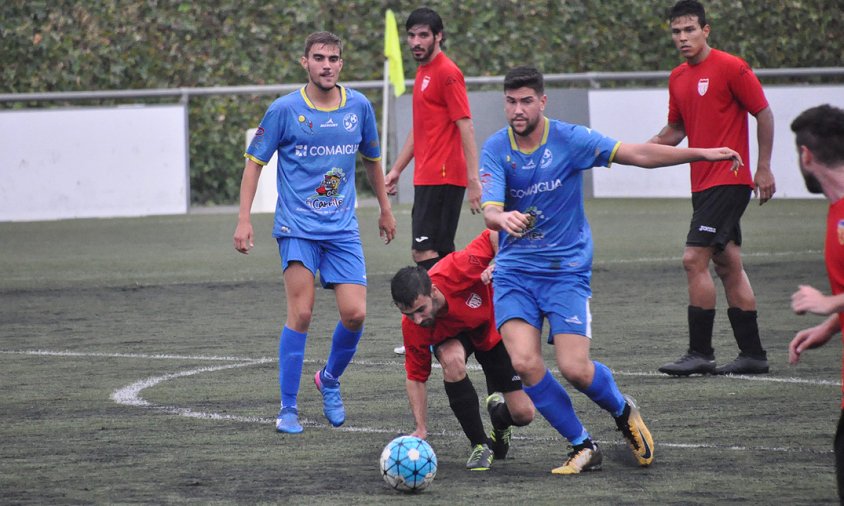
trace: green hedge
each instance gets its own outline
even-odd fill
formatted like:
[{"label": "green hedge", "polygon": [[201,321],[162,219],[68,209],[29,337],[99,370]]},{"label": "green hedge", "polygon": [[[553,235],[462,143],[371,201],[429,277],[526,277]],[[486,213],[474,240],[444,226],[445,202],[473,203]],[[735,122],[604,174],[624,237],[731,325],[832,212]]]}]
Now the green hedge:
[{"label": "green hedge", "polygon": [[[208,2],[89,0],[85,2],[7,0],[0,5],[0,93],[195,87],[303,82],[305,75],[298,62],[306,34],[318,30],[331,30],[345,39],[343,81],[381,79],[384,9],[393,8],[402,34],[404,18],[418,4],[398,1],[291,1],[262,4],[231,0]],[[500,75],[513,65],[530,63],[549,73],[608,71],[669,70],[680,61],[670,39],[664,14],[673,2],[612,0],[552,1],[468,0],[428,2],[445,17],[447,52],[468,76]],[[715,0],[706,3],[713,31],[709,42],[714,46],[740,55],[757,68],[840,66],[844,60],[842,5],[840,0]],[[196,97],[190,100],[191,200],[196,204],[229,204],[237,201],[245,129],[256,126],[271,96]],[[406,50],[403,59],[408,79],[412,77],[415,66]],[[2,104],[7,107],[54,105],[42,104]],[[378,92],[369,94],[375,104],[381,100]]]}]

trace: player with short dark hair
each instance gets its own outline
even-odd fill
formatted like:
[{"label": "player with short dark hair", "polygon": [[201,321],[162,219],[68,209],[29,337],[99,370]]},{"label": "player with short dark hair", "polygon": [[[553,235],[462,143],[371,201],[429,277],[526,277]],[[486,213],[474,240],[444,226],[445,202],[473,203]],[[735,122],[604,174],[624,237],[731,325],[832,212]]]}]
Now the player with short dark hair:
[{"label": "player with short dark hair", "polygon": [[654,458],[654,443],[634,401],[619,391],[609,367],[590,359],[592,239],[583,204],[583,172],[595,166],[609,166],[614,162],[654,168],[698,159],[741,161],[736,152],[727,148],[705,149],[682,149],[652,144],[625,144],[585,127],[547,118],[543,114],[547,100],[542,74],[533,67],[518,67],[507,73],[504,83],[505,113],[509,126],[493,134],[483,146],[481,162],[484,219],[490,229],[500,231],[494,281],[495,319],[513,364],[536,408],[573,447],[563,465],[552,470],[553,474],[573,474],[602,468],[602,453],[576,415],[566,390],[543,363],[540,333],[547,318],[550,329],[548,343],[554,345],[558,370],[567,381],[612,415],[640,465],[649,466]]},{"label": "player with short dark hair", "polygon": [[307,335],[313,311],[317,270],[323,287],[334,290],[340,317],[333,334],[326,366],[315,374],[314,381],[323,397],[323,413],[334,427],[345,422],[345,411],[340,393],[339,379],[352,359],[362,334],[366,312],[366,276],[363,252],[355,210],[355,173],[357,153],[361,153],[368,180],[375,192],[380,208],[378,227],[386,244],[394,238],[396,225],[384,186],[378,135],[373,108],[366,96],[336,83],[343,64],[340,38],[330,32],[316,32],[307,37],[301,63],[308,76],[308,83],[302,88],[273,102],[267,110],[245,154],[246,162],[241,183],[239,217],[233,240],[237,251],[246,254],[255,244],[250,215],[262,167],[277,153],[278,157],[277,180],[278,198],[273,229],[281,259],[287,304],[287,318],[279,339],[279,378],[281,405],[276,421],[277,432],[302,433],[297,402]]},{"label": "player with short dark hair", "polygon": [[[728,171],[729,162],[696,161],[690,164],[693,213],[683,256],[683,264],[687,277],[689,300],[687,311],[690,344],[685,355],[660,367],[658,371],[674,376],[687,376],[693,374],[760,374],[769,372],[767,356],[759,335],[756,298],[743,265],[741,254],[742,237],[740,221],[753,192],[758,194],[760,205],[772,198],[775,192],[775,181],[770,166],[773,138],[774,118],[758,79],[744,60],[708,46],[710,26],[707,22],[704,7],[696,0],[682,0],[674,5],[668,15],[673,42],[686,61],[673,70],[669,79],[669,107],[668,124],[648,142],[676,146],[687,136],[689,147],[728,146],[736,150],[746,162],[749,157],[748,130],[748,112],[756,117],[759,152],[755,174],[752,178],[749,163],[733,172]],[[728,315],[739,350],[737,358],[724,366],[716,367],[712,336],[716,303],[716,288],[710,272],[710,263],[723,284],[728,304]]]},{"label": "player with short dark hair", "polygon": [[[812,286],[802,284],[791,297],[793,311],[798,314],[810,313],[829,316],[826,320],[815,326],[799,331],[789,344],[789,362],[793,365],[797,364],[803,352],[826,344],[844,328],[844,158],[844,110],[827,104],[811,108],[800,114],[791,124],[798,150],[798,162],[808,190],[813,193],[824,193],[830,204],[828,215],[824,254],[832,295],[827,296]],[[834,440],[838,492],[840,501],[844,505],[844,397],[842,397],[842,409]],[[844,367],[841,374],[844,380]]]},{"label": "player with short dark hair", "polygon": [[[469,470],[488,470],[494,459],[503,459],[508,452],[513,425],[522,426],[531,422],[534,416],[534,406],[525,394],[495,325],[491,288],[488,283],[489,267],[497,248],[497,233],[485,230],[464,249],[447,255],[429,271],[419,266],[402,268],[391,280],[391,291],[394,302],[403,315],[402,328],[405,349],[406,388],[416,427],[413,435],[425,439],[427,435],[427,396],[426,383],[430,375],[433,354],[442,366],[445,390],[451,407],[471,445],[471,452],[466,465]],[[485,373],[489,396],[486,402],[493,428],[489,436],[485,433],[479,410],[479,399],[466,370],[466,362],[473,353]]]}]

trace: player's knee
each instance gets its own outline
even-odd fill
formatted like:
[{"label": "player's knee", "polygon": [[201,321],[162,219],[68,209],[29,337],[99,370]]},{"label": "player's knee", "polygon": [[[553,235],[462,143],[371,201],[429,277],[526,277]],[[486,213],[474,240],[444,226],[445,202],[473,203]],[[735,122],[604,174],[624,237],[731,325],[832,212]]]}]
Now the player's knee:
[{"label": "player's knee", "polygon": [[514,425],[519,426],[529,425],[533,420],[535,416],[535,409],[532,403],[528,399],[527,403],[514,406],[508,405],[508,409],[510,410],[510,415],[513,421]]},{"label": "player's knee", "polygon": [[312,308],[301,308],[299,309],[292,309],[288,311],[287,325],[291,328],[296,329],[308,329],[312,318]]},{"label": "player's knee", "polygon": [[590,363],[580,361],[576,362],[572,361],[559,364],[560,372],[565,379],[571,384],[580,390],[590,387],[593,377],[593,370],[589,367]]},{"label": "player's knee", "polygon": [[541,358],[523,354],[521,355],[511,355],[511,362],[515,370],[526,384],[533,385],[540,381],[544,375],[546,368]]},{"label": "player's knee", "polygon": [[466,375],[466,371],[465,358],[456,354],[441,354],[438,358],[442,367],[444,380],[448,382],[454,382],[462,380]]},{"label": "player's knee", "polygon": [[354,331],[358,330],[363,326],[366,315],[366,311],[365,307],[361,307],[350,310],[347,310],[342,313],[340,318],[343,325],[346,329]]}]

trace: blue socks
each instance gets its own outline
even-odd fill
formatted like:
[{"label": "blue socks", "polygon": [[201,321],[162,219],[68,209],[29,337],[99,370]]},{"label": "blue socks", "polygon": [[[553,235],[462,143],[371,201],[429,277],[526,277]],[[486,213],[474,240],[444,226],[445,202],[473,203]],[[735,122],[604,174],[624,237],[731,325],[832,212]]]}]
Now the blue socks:
[{"label": "blue socks", "polygon": [[614,417],[620,416],[624,409],[626,402],[619,390],[610,370],[600,362],[594,361],[595,371],[592,384],[587,388],[580,391],[586,395],[594,402],[607,411]]},{"label": "blue socks", "polygon": [[279,341],[279,379],[282,407],[297,407],[297,399],[302,371],[307,334],[298,332],[284,326]]},{"label": "blue socks", "polygon": [[331,348],[324,371],[323,377],[330,381],[339,379],[352,359],[355,353],[363,332],[363,327],[357,331],[351,331],[345,328],[342,323],[338,321],[332,339],[332,344]]},{"label": "blue socks", "polygon": [[590,437],[574,412],[570,398],[564,388],[553,376],[550,371],[546,369],[546,373],[540,382],[532,386],[524,386],[524,390],[539,411],[554,428],[574,446],[582,443]]}]

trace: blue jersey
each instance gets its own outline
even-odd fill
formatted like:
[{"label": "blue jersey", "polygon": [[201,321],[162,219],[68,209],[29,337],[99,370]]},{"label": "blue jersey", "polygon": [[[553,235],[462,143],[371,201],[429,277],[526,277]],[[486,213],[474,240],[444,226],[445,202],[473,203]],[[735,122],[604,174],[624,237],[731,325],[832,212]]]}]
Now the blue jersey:
[{"label": "blue jersey", "polygon": [[373,108],[369,100],[357,91],[339,86],[341,97],[339,106],[333,109],[319,109],[309,100],[304,88],[277,99],[269,107],[245,155],[261,165],[266,165],[274,153],[278,155],[277,178],[278,197],[273,232],[274,237],[295,237],[319,240],[359,236],[358,225],[355,213],[355,170],[357,153],[370,160],[380,160],[380,147]]},{"label": "blue jersey", "polygon": [[592,237],[583,206],[582,172],[595,166],[610,166],[620,143],[586,127],[544,118],[544,133],[540,146],[531,152],[519,150],[511,128],[507,127],[493,134],[484,144],[481,157],[480,176],[483,187],[482,203],[502,205],[505,211],[517,210],[531,217],[530,225],[521,239],[501,231],[499,235],[499,252],[496,258],[496,271],[529,273],[556,272],[590,272],[592,259]]}]

